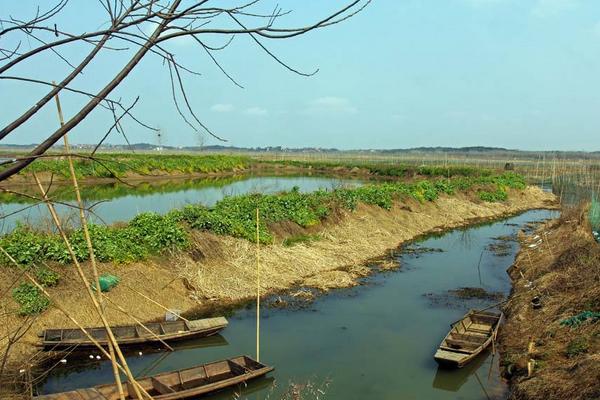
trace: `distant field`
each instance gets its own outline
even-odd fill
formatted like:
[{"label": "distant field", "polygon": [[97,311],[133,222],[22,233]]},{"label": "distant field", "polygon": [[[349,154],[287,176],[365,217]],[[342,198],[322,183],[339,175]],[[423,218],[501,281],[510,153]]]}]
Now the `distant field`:
[{"label": "distant field", "polygon": [[[354,151],[322,152],[260,151],[238,151],[226,153],[222,151],[150,150],[139,150],[134,154],[130,153],[104,152],[98,155],[102,163],[96,163],[83,159],[77,159],[76,168],[80,176],[97,177],[125,176],[129,173],[143,175],[211,173],[238,171],[261,162],[303,168],[308,167],[325,169],[346,168],[365,168],[375,175],[398,176],[412,172],[428,176],[474,175],[486,170],[497,172],[509,168],[526,177],[529,182],[551,184],[556,193],[580,191],[594,195],[600,191],[600,155],[595,153],[544,152],[540,153],[504,150],[494,151],[454,151],[448,152],[432,151],[428,152],[406,151],[397,153]],[[23,172],[52,172],[58,176],[68,177],[66,159],[44,159],[36,161]],[[24,153],[4,150],[0,152],[0,157],[14,157]]]}]

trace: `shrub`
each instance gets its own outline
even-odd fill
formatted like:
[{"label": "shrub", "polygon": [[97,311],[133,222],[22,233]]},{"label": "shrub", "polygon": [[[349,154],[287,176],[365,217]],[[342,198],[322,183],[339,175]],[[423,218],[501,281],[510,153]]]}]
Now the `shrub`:
[{"label": "shrub", "polygon": [[59,274],[51,270],[46,267],[38,267],[34,272],[34,274],[38,283],[43,286],[48,287],[56,286],[60,278]]},{"label": "shrub", "polygon": [[485,191],[480,191],[478,192],[479,196],[480,199],[487,202],[499,202],[504,201],[508,199],[508,195],[506,191],[502,188],[498,188],[497,190],[493,192]]},{"label": "shrub", "polygon": [[22,315],[31,315],[38,314],[46,310],[50,303],[49,299],[43,295],[39,289],[33,285],[28,283],[21,283],[20,285],[12,290],[13,299],[20,305],[19,314]]}]

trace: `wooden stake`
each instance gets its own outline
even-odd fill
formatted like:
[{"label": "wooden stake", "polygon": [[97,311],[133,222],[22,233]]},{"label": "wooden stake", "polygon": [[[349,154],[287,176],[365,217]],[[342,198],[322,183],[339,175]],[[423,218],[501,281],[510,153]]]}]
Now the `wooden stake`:
[{"label": "wooden stake", "polygon": [[256,311],[256,358],[260,363],[260,247],[259,214],[259,209],[257,206],[256,211],[256,256],[257,278],[257,294]]},{"label": "wooden stake", "polygon": [[[71,156],[67,133],[63,137],[65,150],[67,157],[73,186],[76,196],[81,224],[85,239],[94,277],[98,299],[102,310],[104,313],[104,303],[102,300],[102,296],[98,272],[96,264],[95,255],[88,228],[82,200],[75,172],[73,161]],[[121,400],[125,400],[125,397],[119,373],[115,362],[115,358],[111,356],[114,380],[118,388],[119,395]],[[64,126],[64,119],[61,105],[58,93],[55,96],[58,116],[61,127]],[[114,349],[112,344],[109,340],[109,346],[110,354],[114,356]]]},{"label": "wooden stake", "polygon": [[119,347],[116,339],[105,316],[99,303],[91,289],[88,281],[69,241],[63,229],[55,209],[52,203],[49,199],[37,175],[33,173],[34,178],[42,195],[43,200],[46,204],[59,233],[76,268],[78,274],[87,293],[91,300],[93,305],[97,312],[107,333],[109,341],[113,344],[115,351],[123,367],[136,395],[141,400],[142,396],[138,388],[134,383],[135,379],[129,369],[125,358]]}]

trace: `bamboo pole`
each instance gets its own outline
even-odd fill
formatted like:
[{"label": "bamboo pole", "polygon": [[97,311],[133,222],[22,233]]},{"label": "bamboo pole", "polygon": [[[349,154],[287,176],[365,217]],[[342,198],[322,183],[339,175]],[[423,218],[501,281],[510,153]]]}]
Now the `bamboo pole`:
[{"label": "bamboo pole", "polygon": [[167,311],[172,313],[181,319],[189,323],[190,321],[182,316],[178,314],[173,312],[174,311],[170,309],[152,299],[140,292],[129,286],[125,284],[122,283],[120,284],[126,287],[130,290],[149,301],[163,309]]},{"label": "bamboo pole", "polygon": [[256,256],[257,278],[257,294],[256,311],[256,353],[257,361],[260,362],[260,247],[259,214],[259,209],[257,206],[256,211]]},{"label": "bamboo pole", "polygon": [[[27,271],[24,271],[24,276],[46,296],[52,301],[52,305],[64,314],[77,328],[81,330],[84,334],[98,349],[104,356],[111,360],[110,355],[84,327],[73,317],[71,315],[57,300],[52,298],[45,288],[39,284],[35,278],[30,275]],[[1,246],[0,250],[15,266],[20,267],[14,258]],[[131,382],[143,393],[147,396],[148,399],[153,399],[137,381]],[[126,374],[126,370],[117,361],[117,365],[120,371]]]},{"label": "bamboo pole", "polygon": [[138,398],[143,398],[137,386],[133,383],[135,379],[129,369],[125,358],[118,345],[117,341],[103,312],[89,284],[81,266],[67,237],[63,229],[55,209],[48,197],[46,192],[42,186],[40,180],[34,172],[33,176],[42,195],[42,199],[46,204],[59,233],[76,268],[78,274],[87,293],[91,300],[93,305],[97,312],[107,333],[109,340],[113,346],[118,358],[120,359],[129,381],[133,384],[132,386]]},{"label": "bamboo pole", "polygon": [[[89,232],[77,178],[75,173],[73,161],[71,155],[68,139],[68,133],[63,136],[65,151],[67,157],[71,178],[77,201],[80,219],[89,255],[95,282],[97,294],[102,311],[104,312],[104,303],[102,300],[102,296],[98,272],[97,269],[95,255]],[[111,358],[114,378],[117,385],[119,396],[121,400],[125,400],[125,397],[122,384],[114,356],[114,349],[110,340],[109,342],[109,351],[112,357]],[[58,116],[61,127],[64,126],[64,118],[58,92],[55,97]]]},{"label": "bamboo pole", "polygon": [[162,343],[165,347],[171,351],[174,351],[174,349],[157,335],[153,332],[140,321],[132,314],[127,311],[120,306],[109,298],[109,297],[103,294],[102,293],[103,298],[107,300],[112,304],[120,311],[131,318],[140,326],[149,333],[156,339]]}]

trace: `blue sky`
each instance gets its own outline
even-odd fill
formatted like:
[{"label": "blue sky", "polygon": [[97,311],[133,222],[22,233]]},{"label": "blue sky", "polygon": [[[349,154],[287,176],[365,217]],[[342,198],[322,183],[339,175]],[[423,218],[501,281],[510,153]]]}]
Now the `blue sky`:
[{"label": "blue sky", "polygon": [[[309,78],[290,73],[265,55],[247,37],[237,37],[229,48],[217,54],[220,62],[245,88],[234,86],[190,40],[180,40],[168,45],[182,63],[202,73],[200,77],[185,75],[186,84],[193,108],[205,124],[234,146],[334,147],[343,149],[364,148],[404,148],[420,146],[493,146],[537,150],[600,150],[600,3],[594,0],[375,0],[360,14],[342,24],[286,41],[266,42],[270,49],[295,68],[308,72],[318,68],[320,72]],[[129,76],[112,96],[130,104],[139,94],[140,100],[134,112],[143,120],[162,129],[166,145],[218,144],[206,135],[203,140],[181,120],[172,104],[168,70],[156,57],[150,56]],[[0,81],[0,123],[5,124],[30,106],[47,90],[31,84]],[[347,3],[343,1],[264,1],[258,9],[271,11],[276,4],[295,11],[279,23],[293,25],[314,21]],[[71,86],[87,90],[101,89],[127,60],[129,52],[105,52]],[[97,2],[72,0],[59,21],[60,28],[86,32],[106,22]],[[57,126],[53,102],[31,121],[5,139],[3,143],[36,143]],[[34,76],[46,80],[61,80],[68,68],[50,53],[30,63],[8,71],[6,75]],[[75,143],[92,143],[99,139],[111,123],[106,111],[99,109],[69,135]],[[39,1],[3,2],[0,13],[26,17]],[[129,122],[125,124],[130,141],[155,143],[155,135]],[[67,119],[86,101],[78,95],[64,94],[62,98]],[[89,49],[80,45],[63,53],[78,62]],[[113,132],[110,143],[123,143],[123,139]],[[7,47],[13,38],[0,38],[0,47]],[[222,38],[210,38],[213,45],[224,42]]]}]

